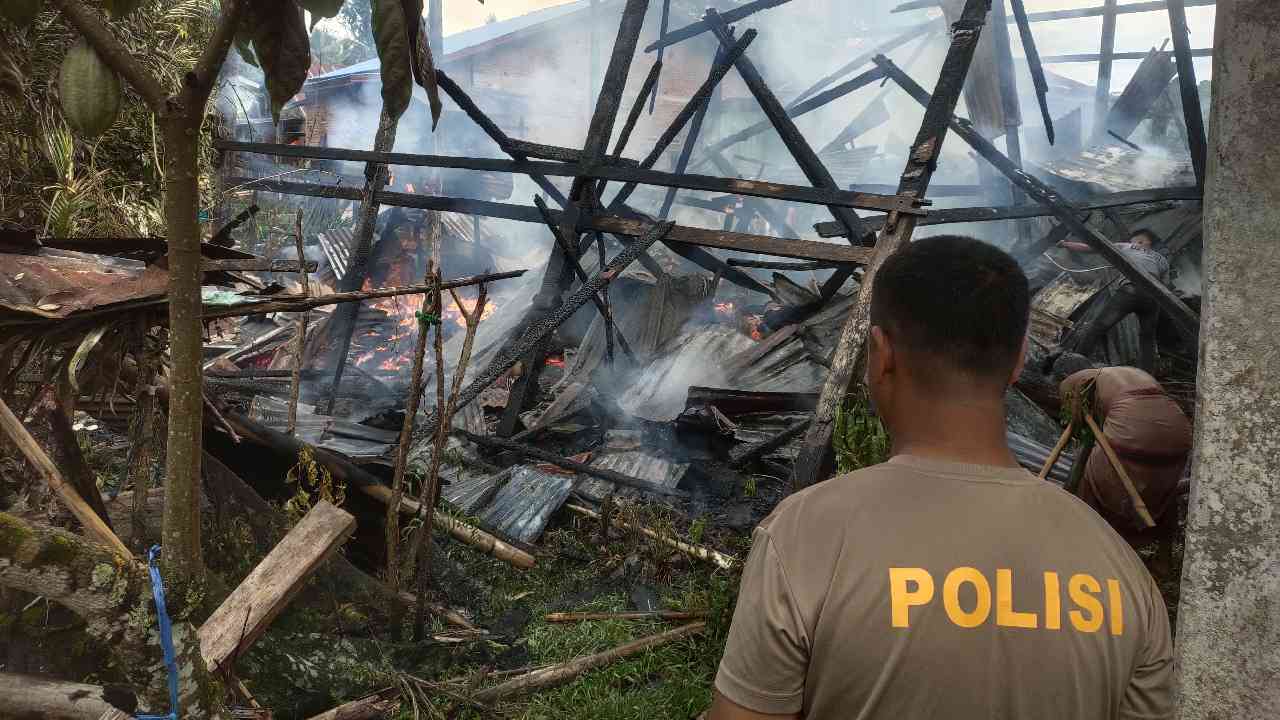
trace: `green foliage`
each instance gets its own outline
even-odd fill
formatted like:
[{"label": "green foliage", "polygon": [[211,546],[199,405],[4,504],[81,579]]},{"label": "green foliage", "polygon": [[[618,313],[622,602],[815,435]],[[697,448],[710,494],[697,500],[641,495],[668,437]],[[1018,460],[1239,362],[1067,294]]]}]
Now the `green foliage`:
[{"label": "green foliage", "polygon": [[271,104],[273,117],[278,123],[281,109],[301,88],[306,79],[311,62],[310,41],[302,11],[293,0],[283,0],[277,3],[254,3],[249,6],[246,22],[241,26],[250,34],[258,63],[263,71]]},{"label": "green foliage", "polygon": [[[46,4],[34,23],[20,32],[0,27],[0,45],[6,45],[13,71],[0,73],[4,86],[17,82],[11,93],[0,92],[0,225],[74,236],[125,237],[165,234],[160,208],[164,189],[163,155],[151,110],[125,85],[117,121],[91,143],[70,136],[61,110],[58,90],[59,66],[80,36]],[[193,66],[211,29],[215,0],[143,0],[135,11],[108,23],[113,34],[168,92],[180,88],[183,74]],[[213,154],[202,135],[200,155],[202,182],[208,190]],[[9,10],[10,0],[1,0],[0,5]]]},{"label": "green foliage", "polygon": [[847,397],[843,405],[837,409],[836,419],[832,442],[836,455],[838,469],[842,474],[887,461],[890,455],[891,441],[879,418],[871,412],[869,399],[864,390]]},{"label": "green foliage", "polygon": [[295,495],[285,504],[285,513],[291,523],[297,523],[313,506],[313,498],[340,506],[345,500],[345,484],[334,481],[331,472],[316,461],[313,449],[305,445],[299,453],[297,464],[289,470],[285,480],[288,484],[296,486]]},{"label": "green foliage", "polygon": [[699,544],[702,540],[703,534],[706,528],[706,517],[700,517],[692,522],[689,532],[690,542],[694,544]]}]

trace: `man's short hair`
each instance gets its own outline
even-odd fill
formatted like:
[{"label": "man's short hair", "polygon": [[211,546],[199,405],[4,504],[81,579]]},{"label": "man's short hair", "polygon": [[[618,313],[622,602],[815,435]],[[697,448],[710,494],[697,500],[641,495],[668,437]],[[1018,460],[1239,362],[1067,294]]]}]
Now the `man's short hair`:
[{"label": "man's short hair", "polygon": [[1148,228],[1144,228],[1133,231],[1130,237],[1130,241],[1140,236],[1146,236],[1153,248],[1161,246],[1163,244],[1163,240],[1159,234]]},{"label": "man's short hair", "polygon": [[1027,278],[1017,262],[1006,252],[970,237],[947,235],[917,240],[886,259],[875,275],[870,314],[872,324],[880,326],[896,345],[974,378],[1008,380],[1019,359],[1029,320],[1030,293]]}]

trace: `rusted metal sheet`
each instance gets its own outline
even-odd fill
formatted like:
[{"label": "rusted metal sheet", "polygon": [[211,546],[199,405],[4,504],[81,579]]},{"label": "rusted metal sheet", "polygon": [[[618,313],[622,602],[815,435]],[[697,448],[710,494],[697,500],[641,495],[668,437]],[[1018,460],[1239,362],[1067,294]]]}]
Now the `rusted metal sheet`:
[{"label": "rusted metal sheet", "polygon": [[0,311],[0,322],[7,317],[15,319],[63,319],[80,312],[98,309],[126,302],[163,298],[168,284],[168,272],[156,267],[147,267],[142,262],[64,251],[44,249],[35,254],[0,254]]}]

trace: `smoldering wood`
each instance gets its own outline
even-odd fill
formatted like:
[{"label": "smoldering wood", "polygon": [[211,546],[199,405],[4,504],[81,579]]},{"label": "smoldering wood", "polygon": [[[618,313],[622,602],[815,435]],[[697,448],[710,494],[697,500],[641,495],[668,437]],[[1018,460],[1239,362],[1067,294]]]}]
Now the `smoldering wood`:
[{"label": "smoldering wood", "polygon": [[[792,238],[785,238],[682,226],[674,226],[666,238],[673,243],[679,243],[810,261],[843,264],[864,264],[869,261],[871,253],[869,248],[856,247]],[[596,216],[587,220],[589,228],[626,236],[638,236],[651,224],[647,220],[625,218],[613,216]]]},{"label": "smoldering wood", "polygon": [[[1104,237],[1090,229],[1081,222],[1075,209],[1054,190],[1038,179],[1017,169],[991,142],[977,133],[969,123],[951,116],[950,127],[975,151],[1020,187],[1033,199],[1052,211],[1054,216],[1113,266],[1137,287],[1151,295],[1170,316],[1183,334],[1193,339],[1198,335],[1199,323],[1198,316],[1165,285],[1135,266],[1126,256]],[[928,104],[931,95],[885,57],[877,60],[904,90],[921,104]]]},{"label": "smoldering wood", "polygon": [[[575,164],[583,163],[583,155],[580,149],[548,145],[529,141],[511,138],[509,142],[511,150],[525,157]],[[620,157],[610,157],[605,161],[630,166],[637,166],[637,161]]]},{"label": "smoldering wood", "polygon": [[[832,440],[836,413],[857,377],[869,329],[869,305],[875,282],[875,271],[886,258],[910,241],[917,220],[916,216],[903,216],[880,232],[872,259],[860,284],[857,301],[842,329],[812,420],[794,464],[791,478],[793,490],[803,489],[829,476],[834,467]],[[967,0],[960,20],[953,26],[952,39],[930,102],[926,103],[925,114],[900,180],[898,191],[901,195],[923,198],[927,192],[991,5],[991,0]],[[884,56],[875,56],[876,64],[884,68]]]},{"label": "smoldering wood", "polygon": [[1030,24],[1023,0],[1010,0],[1014,18],[1018,27],[1026,59],[1035,88],[1047,137],[1050,145],[1054,145],[1055,137],[1052,117],[1048,106],[1047,95],[1049,90],[1042,62]]},{"label": "smoldering wood", "polygon": [[748,260],[735,258],[731,258],[726,261],[731,267],[739,267],[788,271],[811,271],[838,268],[840,264],[823,262],[783,262]]},{"label": "smoldering wood", "polygon": [[[654,74],[655,84],[654,91],[649,101],[649,112],[652,116],[656,106],[657,94],[657,87],[656,82],[660,73],[661,65],[664,59],[665,47],[659,47],[657,50],[656,69]],[[660,40],[668,34],[670,18],[670,10],[671,0],[663,0],[662,10],[658,35]]]},{"label": "smoldering wood", "polygon": [[1186,14],[1185,0],[1167,0],[1171,31],[1189,147],[1194,172],[1199,186],[1204,187],[1207,171],[1207,137],[1190,43]]},{"label": "smoldering wood", "polygon": [[[429,285],[419,284],[364,291],[344,292],[312,297],[300,296],[275,296],[270,300],[226,306],[207,305],[202,318],[206,320],[220,318],[281,312],[299,312],[329,305],[414,294],[422,294],[430,289]],[[446,280],[440,286],[446,289],[478,285],[522,276],[528,270],[517,270],[499,273],[490,273]]]},{"label": "smoldering wood", "polygon": [[1105,130],[1126,140],[1148,116],[1156,102],[1163,96],[1177,69],[1170,53],[1153,48],[1142,61],[1130,81],[1105,117]]},{"label": "smoldering wood", "polygon": [[[567,261],[580,282],[585,283],[589,282],[589,278],[583,268],[575,250],[563,236],[544,200],[539,196],[534,196],[535,204],[543,215],[555,241],[559,246]],[[637,359],[620,328],[616,327],[612,313],[605,300],[596,294],[591,300],[606,323],[607,340],[609,340],[608,355],[611,364],[613,360],[612,342],[615,338],[623,352],[634,363]]]},{"label": "smoldering wood", "polygon": [[319,501],[303,518],[268,554],[198,629],[202,655],[210,668],[226,670],[230,669],[228,662],[255,642],[325,560],[354,532],[356,518],[327,502]]},{"label": "smoldering wood", "polygon": [[[754,64],[744,52],[734,61],[734,65],[763,111],[778,133],[784,144],[809,181],[816,187],[831,191],[840,188],[765,81]],[[849,234],[850,242],[860,245],[867,232],[857,214],[847,208],[828,204],[829,209],[836,219],[845,226]],[[732,36],[728,25],[715,9],[708,7],[705,18],[711,23],[711,29],[724,49],[732,45]]]},{"label": "smoldering wood", "polygon": [[794,423],[772,437],[734,450],[731,454],[731,466],[740,468],[749,464],[769,453],[781,448],[793,439],[804,433],[812,423],[812,419],[805,419]]},{"label": "smoldering wood", "polygon": [[1111,82],[1116,33],[1118,0],[1105,0],[1100,47],[1100,56],[1093,111],[1094,127],[1091,136],[1096,139],[1102,136],[1107,130],[1107,119],[1110,112]]},{"label": "smoldering wood", "polygon": [[[854,92],[883,78],[883,71],[877,67],[870,69],[854,78],[802,101],[787,106],[786,115],[793,119],[825,106],[831,102]],[[760,133],[773,128],[773,122],[766,120],[757,123],[713,143],[706,148],[704,152],[721,152]]]},{"label": "smoldering wood", "polygon": [[608,469],[596,467],[567,458],[545,450],[496,436],[487,436],[477,435],[461,428],[453,428],[450,433],[480,445],[517,454],[521,456],[546,462],[566,470],[577,472],[655,495],[681,497],[688,496],[684,491],[674,490]]},{"label": "smoldering wood", "polygon": [[[1085,53],[1083,54],[1069,54],[1046,56],[1041,59],[1043,64],[1089,63],[1098,62],[1101,58],[1097,53]],[[1112,54],[1112,60],[1141,60],[1145,58],[1148,52],[1117,52]],[[1190,57],[1196,58],[1213,57],[1213,48],[1190,49]]]},{"label": "smoldering wood", "polygon": [[[1053,212],[1040,203],[1009,206],[954,208],[930,211],[928,215],[916,222],[918,226],[993,221],[1053,216]],[[1082,211],[1175,201],[1200,201],[1203,197],[1202,189],[1192,186],[1120,192],[1100,195],[1068,203],[1077,210]],[[841,227],[835,222],[816,223],[814,227],[820,237],[835,237],[840,233]],[[877,231],[884,226],[885,216],[866,218],[867,225]]]},{"label": "smoldering wood", "polygon": [[[647,75],[633,103],[632,107],[616,140],[610,158],[616,162],[623,158],[622,154],[626,147],[643,111],[646,101],[656,100],[658,82],[662,66],[662,58],[661,53]],[[596,197],[600,197],[602,193],[602,188],[597,188]],[[668,5],[664,5],[664,14]]]},{"label": "smoldering wood", "polygon": [[264,258],[247,259],[205,260],[200,263],[202,272],[228,271],[253,272],[296,273],[304,272],[311,273],[318,269],[318,263],[314,261],[307,261],[301,264],[294,260],[275,260]]},{"label": "smoldering wood", "polygon": [[730,416],[751,413],[768,413],[807,412],[814,408],[818,400],[818,394],[812,393],[751,391],[723,388],[689,386],[685,403],[685,410],[693,409],[701,405],[714,405],[723,413]]},{"label": "smoldering wood", "polygon": [[[712,31],[712,26],[705,17],[700,20],[673,31],[662,33],[659,38],[645,48],[645,52],[649,53],[683,41],[706,32]],[[785,4],[791,0],[756,0],[726,11],[721,16],[726,23],[734,23],[758,12]]]}]

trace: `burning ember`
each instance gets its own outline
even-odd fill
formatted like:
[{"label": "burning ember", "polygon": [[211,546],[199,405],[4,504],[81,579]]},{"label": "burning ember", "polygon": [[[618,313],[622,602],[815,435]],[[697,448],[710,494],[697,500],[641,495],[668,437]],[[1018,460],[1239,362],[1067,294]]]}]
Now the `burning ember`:
[{"label": "burning ember", "polygon": [[744,334],[748,335],[754,340],[759,341],[763,339],[765,334],[763,326],[763,316],[742,311],[732,302],[714,303],[714,311],[717,317],[734,323]]},{"label": "burning ember", "polygon": [[564,369],[566,365],[565,359],[562,357],[548,357],[546,360],[546,366],[555,367],[560,369]]},{"label": "burning ember", "polygon": [[[358,341],[361,348],[373,347],[354,356],[354,363],[361,367],[391,373],[398,372],[412,365],[412,353],[420,323],[419,317],[424,307],[424,295],[407,295],[369,301],[368,305],[384,314],[387,319],[381,322],[378,327],[367,330]],[[445,294],[442,315],[443,327],[446,338],[467,326],[462,312],[450,296]],[[497,307],[490,299],[481,313],[481,319],[488,318]],[[468,313],[474,312],[476,299],[460,298]]]},{"label": "burning ember", "polygon": [[716,303],[714,307],[716,313],[726,317],[733,318],[735,309],[733,302],[726,302],[724,303]]}]

